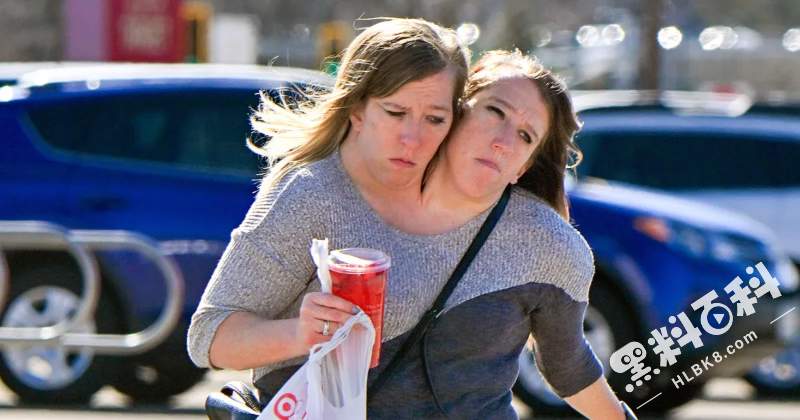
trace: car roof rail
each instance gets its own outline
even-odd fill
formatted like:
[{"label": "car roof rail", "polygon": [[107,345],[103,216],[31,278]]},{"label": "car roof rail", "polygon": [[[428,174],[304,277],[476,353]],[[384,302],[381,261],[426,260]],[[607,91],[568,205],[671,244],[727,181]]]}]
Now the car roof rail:
[{"label": "car roof rail", "polygon": [[752,98],[748,95],[740,93],[692,91],[672,91],[603,90],[599,91],[572,91],[574,108],[579,112],[589,110],[612,109],[626,107],[660,106],[682,115],[695,115],[735,117],[746,113],[753,104]]},{"label": "car roof rail", "polygon": [[276,80],[317,84],[323,86],[332,85],[332,78],[324,73],[308,69],[274,66],[227,64],[190,64],[136,63],[104,63],[94,65],[39,69],[21,75],[18,80],[18,84],[23,87],[40,87],[50,84],[77,82],[92,80],[102,81],[108,80],[177,79],[205,79],[236,78],[260,80]]}]

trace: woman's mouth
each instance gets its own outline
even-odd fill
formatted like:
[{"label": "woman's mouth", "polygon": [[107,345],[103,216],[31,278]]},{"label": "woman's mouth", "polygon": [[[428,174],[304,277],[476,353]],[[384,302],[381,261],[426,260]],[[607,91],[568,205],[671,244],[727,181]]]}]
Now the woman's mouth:
[{"label": "woman's mouth", "polygon": [[416,166],[417,165],[413,161],[407,160],[400,158],[391,158],[390,161],[391,162],[396,166],[403,168],[412,168]]},{"label": "woman's mouth", "polygon": [[498,165],[494,162],[490,160],[478,158],[474,159],[480,164],[494,170],[499,173],[500,169]]}]

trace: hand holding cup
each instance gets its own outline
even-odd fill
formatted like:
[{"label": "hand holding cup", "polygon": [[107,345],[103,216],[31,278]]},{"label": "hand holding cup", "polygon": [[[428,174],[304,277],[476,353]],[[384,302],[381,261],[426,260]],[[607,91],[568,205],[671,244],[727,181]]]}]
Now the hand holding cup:
[{"label": "hand holding cup", "polygon": [[359,310],[354,304],[336,295],[318,292],[313,292],[305,295],[300,309],[296,335],[299,342],[304,349],[310,349],[313,345],[329,341],[334,332],[355,313]]}]

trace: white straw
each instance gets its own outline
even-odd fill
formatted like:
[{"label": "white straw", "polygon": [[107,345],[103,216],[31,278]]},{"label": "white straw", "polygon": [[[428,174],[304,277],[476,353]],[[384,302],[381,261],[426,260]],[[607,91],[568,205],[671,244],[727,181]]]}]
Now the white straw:
[{"label": "white straw", "polygon": [[330,275],[328,267],[328,257],[329,253],[328,248],[328,240],[327,238],[323,240],[313,239],[310,250],[311,255],[314,262],[317,267],[317,277],[319,278],[321,285],[321,291],[324,293],[331,293],[332,289]]}]

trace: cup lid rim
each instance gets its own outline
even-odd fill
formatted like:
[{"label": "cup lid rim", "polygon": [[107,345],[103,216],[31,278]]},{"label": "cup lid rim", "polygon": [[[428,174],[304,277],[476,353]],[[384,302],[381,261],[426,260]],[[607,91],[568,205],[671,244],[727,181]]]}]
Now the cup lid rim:
[{"label": "cup lid rim", "polygon": [[365,248],[345,248],[331,251],[328,257],[328,263],[329,269],[340,272],[373,272],[385,270],[389,268],[391,264],[391,259],[387,254],[377,249]]}]

